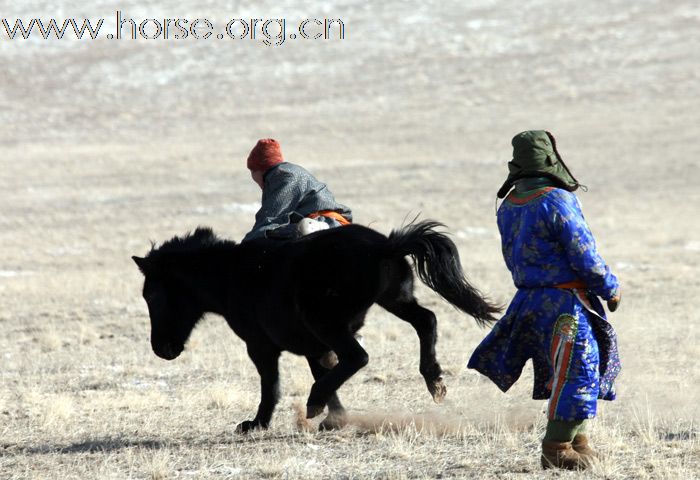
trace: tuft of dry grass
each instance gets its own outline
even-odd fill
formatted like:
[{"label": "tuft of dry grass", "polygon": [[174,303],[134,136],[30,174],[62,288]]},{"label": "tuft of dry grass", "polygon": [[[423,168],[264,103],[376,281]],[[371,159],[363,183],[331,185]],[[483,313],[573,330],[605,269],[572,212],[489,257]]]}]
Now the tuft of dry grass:
[{"label": "tuft of dry grass", "polygon": [[71,396],[64,394],[60,394],[55,396],[43,397],[42,400],[44,408],[43,417],[43,426],[48,429],[57,428],[59,429],[64,426],[73,415],[75,410],[73,398]]},{"label": "tuft of dry grass", "polygon": [[201,403],[205,405],[208,409],[224,410],[228,409],[237,404],[237,400],[235,392],[230,386],[224,385],[213,385],[207,387],[200,393],[201,399]]},{"label": "tuft of dry grass", "polygon": [[141,462],[144,466],[144,472],[149,480],[170,480],[176,477],[171,468],[172,461],[170,452],[166,450],[158,450],[141,453]]},{"label": "tuft of dry grass", "polygon": [[656,423],[657,423],[656,416],[647,402],[643,406],[637,405],[632,405],[632,431],[645,443],[649,445],[657,443],[659,434]]},{"label": "tuft of dry grass", "polygon": [[62,336],[57,329],[51,326],[40,333],[37,337],[38,342],[41,347],[42,352],[52,352],[60,349],[64,342],[64,340]]}]

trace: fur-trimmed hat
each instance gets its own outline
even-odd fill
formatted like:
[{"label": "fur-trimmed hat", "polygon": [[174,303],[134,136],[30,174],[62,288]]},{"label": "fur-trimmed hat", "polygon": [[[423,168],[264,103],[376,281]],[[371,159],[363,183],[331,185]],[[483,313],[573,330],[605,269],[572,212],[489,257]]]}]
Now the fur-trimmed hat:
[{"label": "fur-trimmed hat", "polygon": [[570,172],[557,150],[555,138],[550,132],[541,130],[520,132],[512,139],[513,151],[513,159],[508,163],[509,175],[497,194],[499,198],[504,198],[517,180],[530,177],[546,177],[551,179],[556,186],[574,192],[580,185]]}]

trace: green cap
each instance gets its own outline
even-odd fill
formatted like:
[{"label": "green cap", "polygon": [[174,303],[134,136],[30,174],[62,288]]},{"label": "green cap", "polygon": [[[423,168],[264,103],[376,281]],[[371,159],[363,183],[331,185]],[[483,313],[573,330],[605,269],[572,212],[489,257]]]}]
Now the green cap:
[{"label": "green cap", "polygon": [[563,161],[557,150],[555,139],[550,132],[542,130],[532,130],[519,133],[512,139],[513,151],[513,159],[508,163],[509,175],[497,194],[499,198],[504,198],[516,181],[523,178],[538,177],[546,177],[552,180],[556,186],[573,192],[579,187],[579,183],[573,176]]}]

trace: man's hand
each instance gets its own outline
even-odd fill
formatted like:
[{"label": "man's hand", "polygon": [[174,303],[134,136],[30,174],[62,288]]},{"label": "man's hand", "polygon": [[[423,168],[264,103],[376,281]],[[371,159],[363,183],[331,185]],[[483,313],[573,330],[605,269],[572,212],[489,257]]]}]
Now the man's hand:
[{"label": "man's hand", "polygon": [[621,290],[618,288],[617,292],[615,294],[611,299],[607,300],[607,304],[609,312],[615,312],[619,306],[619,305],[621,301]]}]

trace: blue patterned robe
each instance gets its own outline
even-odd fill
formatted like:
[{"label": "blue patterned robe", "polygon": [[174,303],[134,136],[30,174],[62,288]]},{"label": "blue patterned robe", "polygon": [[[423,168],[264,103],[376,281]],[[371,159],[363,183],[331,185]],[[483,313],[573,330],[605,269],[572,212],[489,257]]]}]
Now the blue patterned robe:
[{"label": "blue patterned robe", "polygon": [[610,400],[615,398],[613,382],[620,370],[615,332],[608,322],[598,297],[608,300],[615,295],[619,287],[618,282],[597,252],[594,239],[585,221],[577,197],[572,193],[552,186],[522,193],[512,192],[498,210],[498,222],[504,258],[518,290],[504,316],[477,348],[467,365],[488,377],[505,392],[517,381],[527,360],[532,358],[534,370],[533,399],[549,399],[548,418],[552,420],[580,420],[595,417],[598,398]]}]

